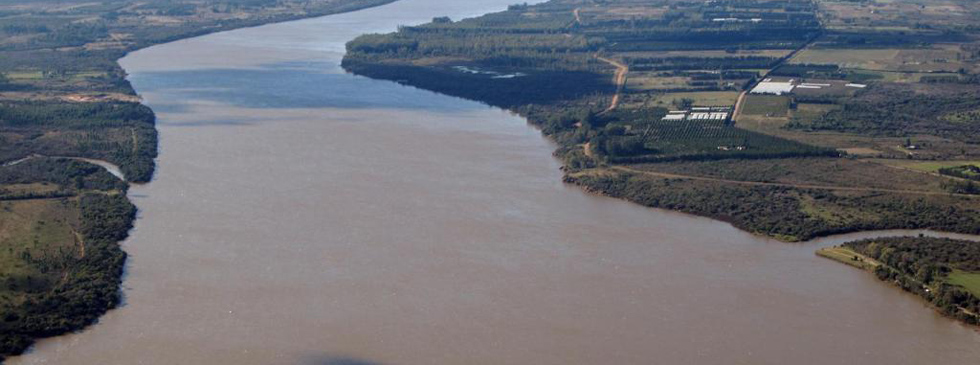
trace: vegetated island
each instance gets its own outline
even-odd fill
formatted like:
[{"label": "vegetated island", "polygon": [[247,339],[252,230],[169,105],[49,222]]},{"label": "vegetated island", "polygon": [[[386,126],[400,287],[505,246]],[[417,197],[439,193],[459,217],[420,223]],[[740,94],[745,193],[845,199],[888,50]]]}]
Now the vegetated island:
[{"label": "vegetated island", "polygon": [[158,146],[154,112],[142,104],[116,61],[130,51],[183,38],[249,26],[351,11],[389,3],[395,0],[103,0],[1,0],[0,5],[0,359],[24,352],[36,338],[54,336],[82,328],[119,303],[120,283],[126,256],[117,243],[126,237],[135,217],[135,208],[125,196],[128,184],[92,164],[56,156],[105,160],[118,166],[129,182],[142,183],[151,180]]},{"label": "vegetated island", "polygon": [[971,177],[980,155],[980,48],[976,2],[918,0],[916,7],[885,1],[763,0],[717,1],[644,0],[554,0],[538,5],[513,5],[506,11],[463,20],[436,18],[426,25],[401,27],[396,33],[364,35],[350,42],[342,67],[355,74],[387,80],[483,102],[519,113],[559,145],[555,154],[563,162],[564,180],[591,191],[653,207],[671,209],[726,221],[743,230],[791,242],[845,232],[887,229],[925,229],[980,234],[980,186]]},{"label": "vegetated island", "polygon": [[980,323],[980,242],[928,237],[895,237],[868,239],[848,242],[838,246],[820,249],[816,254],[874,273],[881,281],[891,282],[905,290],[921,297],[928,301],[943,314],[973,325]]}]

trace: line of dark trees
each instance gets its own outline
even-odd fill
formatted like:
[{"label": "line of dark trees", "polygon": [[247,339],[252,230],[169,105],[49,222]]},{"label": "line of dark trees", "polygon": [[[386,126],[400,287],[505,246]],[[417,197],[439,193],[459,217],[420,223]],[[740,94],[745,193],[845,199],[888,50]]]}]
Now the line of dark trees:
[{"label": "line of dark trees", "polygon": [[[928,229],[969,234],[980,234],[980,211],[960,201],[955,197],[927,197],[889,193],[875,193],[839,195],[827,190],[766,186],[751,186],[680,179],[662,179],[635,173],[618,173],[620,174],[565,176],[566,182],[582,186],[593,192],[634,202],[652,207],[675,210],[728,222],[743,230],[791,241],[801,241],[823,236],[862,231],[894,229]],[[810,201],[810,205],[831,206],[842,211],[857,213],[831,219],[807,214],[801,201],[804,197]]]}]

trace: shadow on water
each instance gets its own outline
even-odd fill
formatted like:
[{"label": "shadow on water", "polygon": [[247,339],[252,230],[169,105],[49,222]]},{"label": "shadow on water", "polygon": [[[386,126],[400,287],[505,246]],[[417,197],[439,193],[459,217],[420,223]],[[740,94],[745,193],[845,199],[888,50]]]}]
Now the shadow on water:
[{"label": "shadow on water", "polygon": [[336,356],[324,354],[312,356],[300,362],[299,365],[382,365],[381,363],[344,356]]},{"label": "shadow on water", "polygon": [[[299,67],[292,63],[266,65],[257,69],[213,69],[147,72],[131,76],[133,83],[139,85],[140,93],[162,92],[179,94],[182,100],[195,100],[248,108],[271,109],[308,108],[388,109],[424,110],[428,112],[455,113],[487,108],[485,104],[473,101],[461,102],[460,99],[384,80],[377,80],[345,73],[326,72],[330,66],[326,64],[314,63],[307,67]],[[192,109],[179,105],[153,104],[157,112],[172,113],[187,113]]]}]

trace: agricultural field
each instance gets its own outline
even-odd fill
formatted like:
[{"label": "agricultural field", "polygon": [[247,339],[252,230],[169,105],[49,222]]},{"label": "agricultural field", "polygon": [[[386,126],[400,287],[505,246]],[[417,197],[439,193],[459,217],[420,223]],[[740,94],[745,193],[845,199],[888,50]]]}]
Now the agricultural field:
[{"label": "agricultural field", "polygon": [[774,118],[779,118],[786,117],[789,112],[791,98],[783,96],[757,95],[747,95],[742,108],[742,115],[751,116],[753,115]]},{"label": "agricultural field", "polygon": [[854,31],[885,30],[896,30],[913,31],[917,29],[953,28],[971,25],[976,23],[975,15],[978,8],[976,2],[969,0],[912,0],[890,1],[881,0],[867,1],[821,0],[819,4],[822,17],[830,29],[841,29]]},{"label": "agricultural field", "polygon": [[804,50],[791,59],[789,63],[802,64],[834,64],[846,69],[857,69],[879,71],[889,71],[907,73],[930,73],[945,72],[954,73],[963,69],[975,72],[976,63],[964,61],[967,56],[955,45],[938,45],[933,48],[919,49],[896,48],[890,49],[836,49],[816,48]]},{"label": "agricultural field", "polygon": [[730,91],[712,91],[707,92],[675,92],[659,95],[652,98],[652,106],[666,108],[673,108],[677,105],[685,103],[692,105],[703,106],[730,106],[735,104],[738,99],[739,93]]},{"label": "agricultural field", "polygon": [[952,160],[946,161],[925,161],[893,160],[888,159],[884,160],[877,160],[876,162],[909,169],[923,172],[938,173],[940,169],[954,167],[970,165],[980,167],[980,161],[956,161]]},{"label": "agricultural field", "polygon": [[832,104],[818,104],[800,103],[795,106],[795,109],[791,109],[791,118],[795,120],[800,120],[805,122],[815,120],[822,117],[827,114],[840,108],[840,106]]},{"label": "agricultural field", "polygon": [[61,273],[59,269],[82,253],[82,242],[78,239],[77,230],[79,222],[77,201],[69,199],[51,199],[47,200],[0,201],[0,247],[4,248],[0,253],[0,303],[17,304],[21,303],[32,293],[41,293],[49,290],[58,283]]},{"label": "agricultural field", "polygon": [[962,287],[975,296],[980,297],[980,273],[974,272],[967,272],[959,270],[955,270],[948,275],[946,282],[950,284]]},{"label": "agricultural field", "polygon": [[665,75],[665,76],[657,75],[660,73],[651,73],[631,72],[628,77],[626,87],[629,90],[643,91],[658,90],[670,90],[685,89],[689,87],[692,80],[690,77]]},{"label": "agricultural field", "polygon": [[[944,178],[934,175],[919,173],[894,174],[894,168],[876,162],[853,159],[802,158],[785,158],[776,160],[741,160],[733,159],[698,161],[678,161],[665,163],[633,165],[635,168],[678,175],[703,177],[737,181],[775,183],[791,185],[813,185],[915,191],[944,192],[943,186]],[[891,176],[882,180],[881,176]]]}]

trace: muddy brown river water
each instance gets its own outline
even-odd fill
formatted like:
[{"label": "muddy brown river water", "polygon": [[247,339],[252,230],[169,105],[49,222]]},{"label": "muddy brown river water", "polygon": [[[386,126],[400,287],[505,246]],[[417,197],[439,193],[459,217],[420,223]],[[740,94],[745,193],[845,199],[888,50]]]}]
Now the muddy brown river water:
[{"label": "muddy brown river water", "polygon": [[12,364],[849,364],[980,364],[980,334],[937,314],[917,298],[876,280],[874,276],[813,255],[817,248],[880,232],[834,237],[804,244],[782,243],[746,234],[724,223],[593,196],[562,183],[552,145],[522,119],[485,105],[346,74],[339,68],[345,42],[362,33],[392,31],[399,24],[415,24],[444,14],[457,18],[503,9],[511,0],[406,0],[359,12],[227,32],[157,46],[134,53],[122,61],[135,87],[159,115],[161,152],[156,180],[129,192],[141,215],[124,249],[131,254],[125,283],[125,304],[83,332],[41,341],[29,354],[12,360]]}]

